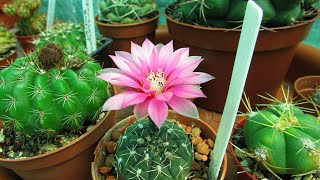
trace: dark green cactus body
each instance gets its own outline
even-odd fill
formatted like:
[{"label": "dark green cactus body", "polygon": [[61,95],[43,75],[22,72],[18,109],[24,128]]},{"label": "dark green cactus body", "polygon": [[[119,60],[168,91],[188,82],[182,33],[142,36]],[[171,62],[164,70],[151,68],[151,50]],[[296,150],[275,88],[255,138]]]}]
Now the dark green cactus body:
[{"label": "dark green cactus body", "polygon": [[13,35],[9,32],[5,26],[0,26],[0,60],[2,59],[4,55],[5,55],[11,50],[15,49],[16,45],[16,40]]},{"label": "dark green cactus body", "polygon": [[[64,130],[77,130],[86,123],[93,124],[95,114],[110,95],[107,87],[107,83],[97,78],[98,71],[101,67],[87,56],[83,55],[84,58],[76,54],[73,58],[60,56],[52,54],[41,55],[41,51],[16,60],[13,64],[0,72],[0,117],[6,126],[15,128],[18,131],[28,135],[32,135],[37,132],[44,132],[50,136],[55,135]],[[51,58],[55,61],[55,65],[49,66],[50,61],[44,61]],[[54,53],[62,53],[64,52],[51,48]],[[60,57],[62,57],[61,61],[55,59]]]},{"label": "dark green cactus body", "polygon": [[116,164],[117,173],[125,179],[142,179],[165,180],[171,179],[176,180],[184,180],[189,174],[193,160],[193,150],[192,145],[183,129],[175,123],[170,121],[166,121],[159,130],[158,130],[151,120],[140,120],[135,122],[127,128],[124,134],[117,143],[116,154],[117,159]]},{"label": "dark green cactus body", "polygon": [[287,174],[294,175],[308,172],[320,169],[320,123],[319,119],[309,114],[305,114],[297,107],[289,103],[284,103],[284,104],[269,107],[269,109],[251,113],[248,118],[244,127],[245,140],[248,148],[268,164],[270,169],[277,174]]},{"label": "dark green cactus body", "polygon": [[147,18],[153,17],[157,11],[157,7],[153,0],[125,0],[127,1],[119,0],[100,0],[99,5],[100,10],[99,21],[108,23],[113,24],[125,24],[137,22],[141,22]]}]

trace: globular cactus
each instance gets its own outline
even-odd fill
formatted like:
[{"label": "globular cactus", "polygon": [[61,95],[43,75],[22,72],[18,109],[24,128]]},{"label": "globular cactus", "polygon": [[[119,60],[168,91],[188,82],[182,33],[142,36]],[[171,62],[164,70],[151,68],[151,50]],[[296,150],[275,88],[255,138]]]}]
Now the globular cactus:
[{"label": "globular cactus", "polygon": [[13,35],[9,32],[5,26],[0,26],[0,61],[1,59],[1,58],[11,51],[15,49],[16,45],[16,40]]},{"label": "globular cactus", "polygon": [[312,115],[304,113],[302,110],[290,102],[287,102],[274,105],[269,105],[267,109],[249,113],[244,128],[245,141],[248,149],[256,155],[260,165],[262,167],[270,170],[277,174],[295,175],[309,172],[315,170],[319,170],[320,166],[320,118]]},{"label": "globular cactus", "polygon": [[79,50],[84,52],[86,48],[85,39],[84,27],[80,25],[71,23],[58,23],[60,24],[56,24],[50,29],[46,32],[41,32],[39,38],[35,43],[36,48],[43,48],[48,41],[64,47],[63,51],[69,51],[66,53],[71,53],[76,50]]},{"label": "globular cactus", "polygon": [[50,43],[42,49],[18,59],[11,65],[0,72],[0,118],[4,123],[6,128],[12,128],[19,132],[30,136],[36,133],[44,133],[49,136],[53,136],[60,133],[65,130],[72,131],[79,130],[84,124],[91,125],[95,121],[96,113],[99,113],[102,105],[110,95],[108,88],[108,84],[100,79],[96,78],[101,67],[89,57],[80,51],[69,54],[65,54],[61,48],[55,44]]},{"label": "globular cactus", "polygon": [[144,20],[154,16],[157,11],[157,7],[153,0],[100,0],[99,4],[100,12],[100,16],[99,14],[98,19],[100,22],[104,22],[112,24],[125,24],[129,23],[140,22]]},{"label": "globular cactus", "polygon": [[3,9],[2,9],[4,13],[8,15],[17,17],[18,19],[17,23],[16,25],[19,30],[19,35],[35,35],[41,32],[45,29],[46,25],[46,16],[44,15],[38,14],[37,10],[38,10],[41,5],[42,1],[40,0],[15,0],[11,3],[7,4],[4,5]]},{"label": "globular cactus", "polygon": [[[247,0],[179,0],[177,5],[171,13],[175,17],[181,21],[189,23],[215,27],[228,28],[236,26],[239,26],[244,17]],[[254,0],[263,10],[263,20],[262,25],[268,27],[275,27],[282,26],[291,25],[303,20],[306,17],[311,16],[315,17],[316,13],[308,11],[308,8],[314,3],[319,0],[310,0],[301,2],[301,0]]]},{"label": "globular cactus", "polygon": [[312,97],[312,100],[318,105],[320,105],[320,85],[317,85],[315,89],[315,91]]},{"label": "globular cactus", "polygon": [[135,122],[128,127],[117,143],[116,152],[116,170],[118,175],[125,179],[142,179],[165,180],[171,179],[176,180],[184,180],[189,174],[193,160],[193,149],[192,145],[183,129],[172,121],[165,121],[161,128],[158,130],[151,120],[144,120],[144,119]]}]

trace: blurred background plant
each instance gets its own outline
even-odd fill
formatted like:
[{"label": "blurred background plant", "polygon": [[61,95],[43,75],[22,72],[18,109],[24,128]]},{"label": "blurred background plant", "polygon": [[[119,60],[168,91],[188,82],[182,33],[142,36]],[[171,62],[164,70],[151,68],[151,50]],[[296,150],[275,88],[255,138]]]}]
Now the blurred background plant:
[{"label": "blurred background plant", "polygon": [[5,26],[0,25],[0,61],[5,58],[11,54],[13,54],[15,51],[16,44],[16,40],[13,35],[9,32]]}]

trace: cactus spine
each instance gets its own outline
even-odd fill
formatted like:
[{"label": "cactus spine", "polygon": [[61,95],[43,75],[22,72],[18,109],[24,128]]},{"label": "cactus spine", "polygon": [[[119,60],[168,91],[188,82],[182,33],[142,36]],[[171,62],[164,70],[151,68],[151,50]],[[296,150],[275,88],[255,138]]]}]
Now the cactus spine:
[{"label": "cactus spine", "polygon": [[112,24],[125,24],[129,23],[140,22],[144,20],[154,16],[157,11],[157,7],[153,0],[100,0],[99,6],[100,10],[99,20],[100,22],[104,22]]},{"label": "cactus spine", "polygon": [[159,130],[151,120],[144,119],[135,122],[128,127],[117,143],[116,152],[116,167],[117,173],[121,175],[125,179],[144,179],[165,180],[169,179],[180,180],[184,180],[189,174],[193,160],[193,150],[192,145],[183,129],[172,121],[166,121]]},{"label": "cactus spine", "polygon": [[37,10],[38,10],[41,5],[42,1],[40,0],[14,0],[13,2],[9,4],[5,4],[3,8],[3,12],[8,15],[14,16],[18,17],[18,21],[16,26],[18,27],[20,36],[21,35],[34,35],[38,34],[44,30],[46,25],[46,17],[47,16],[38,14]]}]

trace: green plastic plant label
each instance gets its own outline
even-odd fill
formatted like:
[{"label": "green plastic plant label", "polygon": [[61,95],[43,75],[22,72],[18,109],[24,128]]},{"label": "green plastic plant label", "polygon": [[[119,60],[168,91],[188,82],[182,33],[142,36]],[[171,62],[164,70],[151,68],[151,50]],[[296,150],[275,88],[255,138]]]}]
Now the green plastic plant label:
[{"label": "green plastic plant label", "polygon": [[48,3],[47,19],[46,26],[46,30],[48,33],[48,31],[52,26],[53,25],[55,12],[56,0],[49,0]]},{"label": "green plastic plant label", "polygon": [[87,53],[90,54],[94,51],[96,50],[96,40],[94,24],[93,19],[94,19],[93,10],[92,0],[82,0],[83,11],[84,25],[85,30],[86,46]]}]

